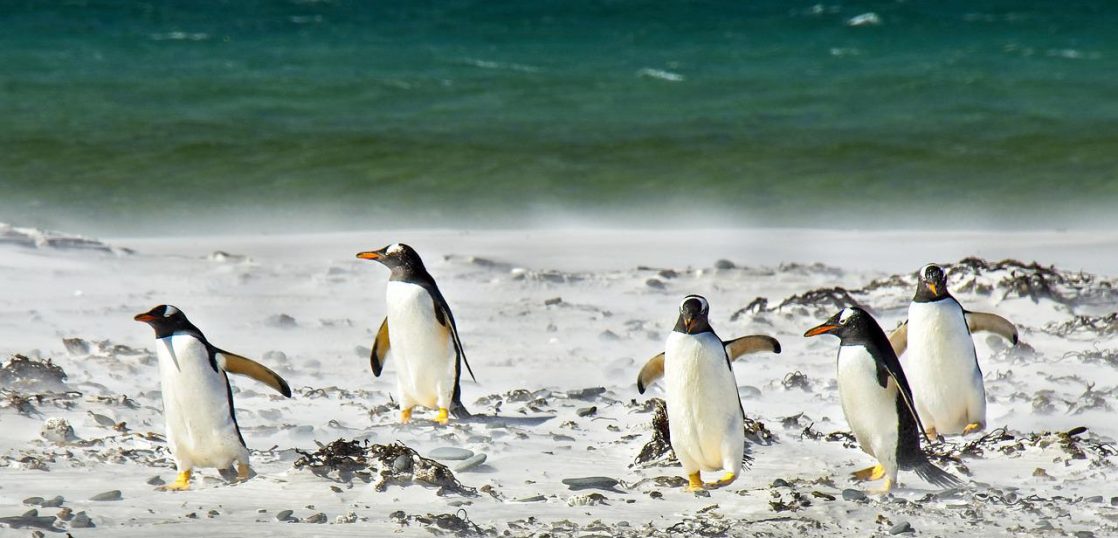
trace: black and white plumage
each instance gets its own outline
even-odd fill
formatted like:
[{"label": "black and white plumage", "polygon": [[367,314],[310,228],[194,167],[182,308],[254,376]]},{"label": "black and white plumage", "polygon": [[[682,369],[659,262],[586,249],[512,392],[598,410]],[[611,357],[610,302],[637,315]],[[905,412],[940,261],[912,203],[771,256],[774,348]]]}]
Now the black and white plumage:
[{"label": "black and white plumage", "polygon": [[180,309],[170,305],[159,305],[147,312],[136,315],[134,319],[148,324],[155,330],[167,439],[179,472],[177,481],[163,489],[179,490],[188,489],[191,472],[194,467],[212,467],[225,470],[236,464],[238,478],[247,480],[249,471],[249,453],[237,424],[231,389],[227,373],[246,375],[266,384],[287,397],[292,396],[288,384],[275,372],[249,359],[220,349],[209,343],[199,329],[191,323]]},{"label": "black and white plumage", "polygon": [[890,341],[896,354],[903,357],[911,382],[916,409],[929,435],[946,434],[964,434],[986,428],[986,399],[982,374],[971,332],[990,331],[1002,335],[1014,344],[1018,341],[1017,331],[1013,324],[997,315],[967,311],[948,291],[945,272],[938,265],[928,264],[919,271],[917,289],[908,311],[908,319],[890,335]]},{"label": "black and white plumage", "polygon": [[855,473],[855,477],[864,480],[886,479],[883,491],[888,491],[896,483],[898,470],[911,469],[928,482],[943,487],[959,485],[958,479],[932,464],[921,449],[921,431],[906,376],[884,332],[873,318],[861,308],[849,306],[822,324],[807,331],[805,337],[830,334],[841,338],[837,362],[837,380],[843,412],[850,427],[862,450],[878,460],[878,466]]},{"label": "black and white plumage", "polygon": [[445,424],[451,414],[457,418],[469,417],[469,413],[461,403],[461,372],[463,364],[472,379],[476,379],[466,359],[453,314],[435,282],[416,251],[408,245],[397,243],[378,250],[358,253],[357,258],[377,261],[392,270],[386,291],[387,314],[377,333],[369,361],[374,374],[379,377],[390,354],[397,362],[397,392],[401,409],[401,422],[410,422],[412,408],[417,405],[438,410],[437,422]]},{"label": "black and white plumage", "polygon": [[[638,388],[643,393],[646,386],[662,374],[665,380],[667,414],[671,447],[689,479],[688,491],[727,485],[741,474],[744,452],[744,417],[728,347],[740,354],[767,348],[779,353],[779,344],[772,338],[757,336],[725,343],[715,334],[708,321],[709,303],[699,295],[688,295],[681,303],[676,324],[666,342],[664,352],[650,360],[638,376]],[[725,475],[717,482],[706,484],[701,481],[700,471],[725,471]]]}]

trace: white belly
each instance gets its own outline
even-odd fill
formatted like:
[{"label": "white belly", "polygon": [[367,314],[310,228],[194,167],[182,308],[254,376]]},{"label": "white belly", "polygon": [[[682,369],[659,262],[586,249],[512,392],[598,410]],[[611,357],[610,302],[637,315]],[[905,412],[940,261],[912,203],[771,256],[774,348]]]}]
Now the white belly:
[{"label": "white belly", "polygon": [[440,400],[446,405],[454,384],[454,352],[449,330],[437,322],[433,299],[423,287],[405,282],[388,281],[386,297],[391,360],[396,363],[398,383],[402,403],[418,404],[431,408],[436,407]]},{"label": "white belly", "polygon": [[841,346],[838,354],[837,379],[842,409],[853,434],[863,450],[874,457],[888,469],[892,469],[895,477],[896,461],[896,452],[899,424],[896,407],[897,385],[887,378],[886,388],[878,384],[876,362],[863,346]]},{"label": "white belly", "polygon": [[912,303],[909,308],[908,335],[908,349],[904,364],[917,409],[925,428],[935,428],[941,433],[959,433],[971,421],[985,423],[985,398],[983,382],[977,363],[974,344],[967,328],[963,311],[954,301],[944,300],[932,303]]},{"label": "white belly", "polygon": [[[664,376],[671,445],[686,469],[689,460],[705,471],[724,469],[735,471],[739,470],[744,445],[744,433],[739,396],[733,372],[728,367],[722,342],[710,332],[692,336],[672,331],[666,343]],[[725,468],[735,460],[737,467]]]},{"label": "white belly", "polygon": [[175,458],[182,467],[210,467],[227,468],[239,457],[248,455],[232,417],[225,374],[211,367],[206,348],[197,338],[187,335],[173,335],[156,341],[156,346],[159,363],[167,437]]}]

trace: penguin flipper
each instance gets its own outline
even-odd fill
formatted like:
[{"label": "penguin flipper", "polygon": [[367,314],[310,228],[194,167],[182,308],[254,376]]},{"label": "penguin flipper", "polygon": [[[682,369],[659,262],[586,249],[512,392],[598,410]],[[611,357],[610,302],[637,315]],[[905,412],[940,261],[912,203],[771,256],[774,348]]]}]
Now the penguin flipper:
[{"label": "penguin flipper", "polygon": [[285,380],[275,372],[259,363],[250,359],[222,350],[217,350],[218,365],[223,371],[249,377],[267,385],[286,397],[292,397],[291,389]]},{"label": "penguin flipper", "polygon": [[760,352],[770,352],[778,354],[781,353],[781,347],[779,341],[772,337],[764,335],[750,335],[722,342],[731,361],[735,360],[746,354]]},{"label": "penguin flipper", "polygon": [[895,354],[899,358],[904,353],[907,348],[907,332],[908,320],[905,320],[901,325],[896,328],[893,332],[888,335],[889,342]]},{"label": "penguin flipper", "polygon": [[379,327],[370,356],[370,362],[371,368],[375,376],[380,377],[387,359],[387,356],[390,346],[388,327],[387,316]]},{"label": "penguin flipper", "polygon": [[637,385],[639,393],[643,394],[649,386],[664,375],[664,365],[665,357],[664,353],[659,353],[648,361],[641,370],[638,376]]},{"label": "penguin flipper", "polygon": [[1018,343],[1019,339],[1018,331],[1013,323],[1002,317],[995,314],[989,313],[975,312],[965,311],[965,316],[969,330],[973,333],[985,331],[1001,335],[1015,345]]}]

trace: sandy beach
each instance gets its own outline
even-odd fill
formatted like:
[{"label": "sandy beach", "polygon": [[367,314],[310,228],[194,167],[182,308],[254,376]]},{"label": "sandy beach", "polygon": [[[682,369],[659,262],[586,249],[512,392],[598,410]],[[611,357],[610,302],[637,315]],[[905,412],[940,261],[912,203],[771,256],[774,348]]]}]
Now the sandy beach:
[{"label": "sandy beach", "polygon": [[[634,536],[686,535],[865,536],[915,531],[919,536],[1118,535],[1118,447],[1114,404],[1118,391],[1118,323],[1113,318],[1118,270],[1118,232],[873,232],[796,229],[696,230],[357,231],[310,235],[108,238],[84,242],[7,227],[0,245],[0,355],[10,376],[23,367],[43,375],[0,386],[0,535],[25,536],[36,530],[86,536],[210,535],[217,536],[473,535]],[[988,333],[975,336],[989,402],[987,431],[930,445],[935,462],[965,480],[966,487],[944,492],[903,471],[892,496],[864,498],[848,473],[874,463],[851,443],[839,404],[834,373],[837,341],[802,338],[803,331],[839,311],[844,296],[868,308],[887,329],[902,321],[914,288],[914,270],[931,261],[949,265],[952,292],[967,309],[995,312],[1018,324],[1022,344],[1016,347]],[[765,428],[748,437],[752,466],[731,486],[699,495],[682,492],[680,466],[664,459],[634,465],[643,446],[652,439],[653,398],[663,398],[662,385],[638,395],[635,376],[646,360],[662,350],[680,299],[690,292],[705,295],[711,302],[711,323],[721,338],[764,333],[781,341],[783,353],[750,355],[734,364],[746,416]],[[227,484],[214,470],[200,469],[190,492],[156,492],[154,476],[169,483],[175,474],[166,443],[151,330],[131,317],[162,302],[179,306],[213,343],[271,366],[289,381],[295,396],[285,399],[250,379],[232,376],[237,415],[257,476],[244,484]],[[434,424],[423,410],[411,425],[397,425],[393,363],[375,379],[367,361],[374,331],[383,317],[386,270],[353,254],[399,241],[417,248],[452,307],[477,382],[463,382],[463,402],[476,415],[507,417]],[[403,444],[424,456],[448,446],[486,455],[483,462],[454,473],[462,490],[391,480],[381,491],[363,478],[296,467],[297,460],[338,439]],[[74,436],[52,442],[40,434],[47,420],[68,421]],[[593,489],[571,490],[562,480],[604,476]],[[453,471],[462,461],[440,460]]]}]

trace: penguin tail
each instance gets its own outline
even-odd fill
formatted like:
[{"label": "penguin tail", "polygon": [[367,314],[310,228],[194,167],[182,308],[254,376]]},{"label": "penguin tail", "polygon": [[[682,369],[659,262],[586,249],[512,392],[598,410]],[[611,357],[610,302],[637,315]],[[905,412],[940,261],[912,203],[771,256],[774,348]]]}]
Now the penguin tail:
[{"label": "penguin tail", "polygon": [[963,484],[960,479],[936,466],[932,462],[925,460],[915,465],[913,470],[921,478],[927,482],[942,488],[957,487]]},{"label": "penguin tail", "polygon": [[452,405],[449,411],[452,416],[457,419],[463,419],[468,418],[473,416],[462,404],[460,401],[455,401]]}]

